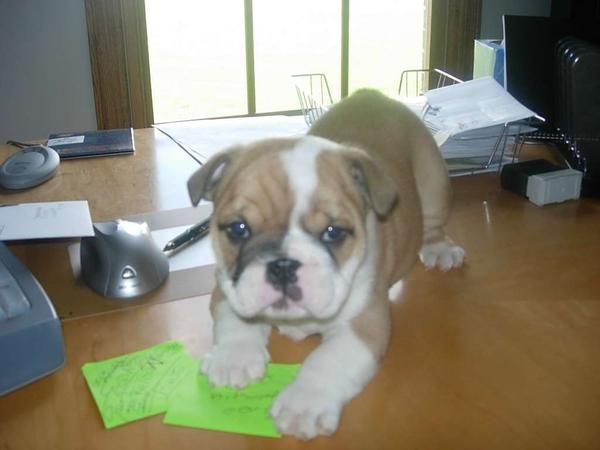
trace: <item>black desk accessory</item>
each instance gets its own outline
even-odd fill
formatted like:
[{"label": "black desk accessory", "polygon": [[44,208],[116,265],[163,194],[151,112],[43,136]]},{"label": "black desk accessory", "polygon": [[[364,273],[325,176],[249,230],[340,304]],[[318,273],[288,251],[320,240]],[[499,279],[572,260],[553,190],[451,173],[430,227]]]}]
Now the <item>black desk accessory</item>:
[{"label": "black desk accessory", "polygon": [[552,203],[559,203],[567,200],[578,199],[580,196],[582,176],[581,172],[575,170],[557,166],[543,159],[538,159],[503,165],[501,173],[501,187],[527,198],[536,205],[541,206]]},{"label": "black desk accessory", "polygon": [[162,252],[172,253],[176,252],[201,239],[209,233],[210,221],[210,217],[204,221],[190,227],[180,234],[165,244]]},{"label": "black desk accessory", "polygon": [[48,139],[48,145],[55,149],[62,160],[67,159],[134,154],[135,149],[133,131],[130,127],[120,129],[98,130],[70,133],[51,134]]}]

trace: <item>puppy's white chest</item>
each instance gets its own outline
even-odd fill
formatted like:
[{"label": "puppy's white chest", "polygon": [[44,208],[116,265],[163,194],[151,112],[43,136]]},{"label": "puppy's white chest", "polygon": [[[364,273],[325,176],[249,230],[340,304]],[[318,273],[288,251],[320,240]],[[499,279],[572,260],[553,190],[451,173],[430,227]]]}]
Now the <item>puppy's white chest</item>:
[{"label": "puppy's white chest", "polygon": [[317,326],[317,324],[305,323],[307,324],[282,325],[277,327],[279,332],[283,335],[295,341],[299,341],[305,338],[310,335],[317,334],[322,332],[321,327]]}]

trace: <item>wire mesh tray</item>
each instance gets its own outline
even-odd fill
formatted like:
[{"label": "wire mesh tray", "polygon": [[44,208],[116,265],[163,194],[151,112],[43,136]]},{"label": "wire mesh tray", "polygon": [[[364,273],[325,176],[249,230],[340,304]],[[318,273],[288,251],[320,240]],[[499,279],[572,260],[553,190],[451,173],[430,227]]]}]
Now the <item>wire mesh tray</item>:
[{"label": "wire mesh tray", "polygon": [[[513,161],[520,148],[521,140],[517,139],[521,133],[519,125],[507,123],[499,127],[496,133],[485,141],[490,150],[489,154],[475,158],[445,158],[451,175],[454,176],[493,171],[500,171],[504,163]],[[412,69],[401,72],[398,90],[398,99],[408,105],[416,114],[421,116],[427,126],[425,102],[414,101],[421,98],[429,90],[464,82],[458,78],[439,69]],[[300,106],[306,123],[310,126],[334,104],[326,75],[322,73],[303,73],[292,75]],[[471,140],[470,145],[483,145],[484,141]],[[428,126],[434,136],[439,131]]]}]

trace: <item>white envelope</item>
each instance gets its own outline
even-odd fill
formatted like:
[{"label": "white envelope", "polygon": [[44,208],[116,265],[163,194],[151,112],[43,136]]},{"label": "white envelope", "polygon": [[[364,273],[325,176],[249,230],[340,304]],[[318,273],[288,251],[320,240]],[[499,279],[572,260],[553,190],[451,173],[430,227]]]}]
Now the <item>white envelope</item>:
[{"label": "white envelope", "polygon": [[0,240],[4,241],[11,240],[20,240],[54,238],[64,238],[88,236],[93,236],[94,234],[89,208],[87,201],[65,201],[63,202],[25,203],[9,205],[0,205]]}]

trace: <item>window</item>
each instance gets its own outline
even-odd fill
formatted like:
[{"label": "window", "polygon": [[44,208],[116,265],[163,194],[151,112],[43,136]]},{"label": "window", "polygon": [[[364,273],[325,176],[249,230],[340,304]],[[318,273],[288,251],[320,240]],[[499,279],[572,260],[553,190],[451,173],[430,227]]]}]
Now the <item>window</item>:
[{"label": "window", "polygon": [[[147,29],[154,118],[157,123],[207,117],[239,115],[246,114],[246,94],[244,12],[242,7],[232,8],[232,2],[185,0],[146,0]],[[239,7],[242,2],[235,2]]]},{"label": "window", "polygon": [[[417,58],[423,57],[423,66],[441,68],[466,80],[472,69],[473,39],[478,37],[480,20],[481,0],[342,0],[321,2],[310,0],[253,0],[218,2],[203,0],[85,0],[96,111],[99,129],[134,126],[138,128],[166,120],[196,119],[196,114],[206,117],[261,113],[296,107],[287,71],[296,71],[297,64],[321,60],[328,65],[319,71],[340,71],[333,74],[327,73],[336,100],[365,83],[389,92],[399,80],[399,72],[387,79],[383,77],[404,68],[397,62],[409,53],[407,67],[411,67]],[[150,58],[156,59],[155,49],[148,50],[149,43],[164,52],[167,40],[157,44],[146,31],[157,24],[151,16],[153,8],[160,3],[172,11],[165,12],[164,17],[181,25],[188,23],[195,39],[202,37],[196,48],[206,50],[206,54],[197,56],[196,61],[202,63],[203,69],[186,76],[179,63],[170,59],[171,68],[151,82]],[[398,7],[413,2],[427,5],[425,14],[415,18],[414,29],[428,28],[416,53],[388,50],[389,57],[379,57],[377,63],[365,62],[370,55],[399,38],[405,45],[407,26],[396,20],[384,20],[394,16],[402,21],[409,14]],[[157,89],[162,81],[162,89],[170,89],[184,106],[180,112],[165,116],[156,108],[169,103],[152,94],[152,88]],[[361,11],[380,21],[374,31],[361,31]],[[197,10],[195,14],[175,13],[178,4],[191,4]],[[170,43],[172,53],[185,54],[181,40]],[[197,87],[185,89],[179,77],[195,80]],[[236,58],[240,58],[228,68],[219,65]],[[299,49],[308,50],[312,59],[297,53]],[[226,44],[232,47],[217,52],[217,46]],[[203,97],[190,101],[204,89]],[[422,11],[422,5],[412,7],[414,11]],[[275,13],[286,16],[273,19]],[[397,12],[382,15],[385,10]],[[180,31],[176,29],[172,36],[178,36]],[[196,75],[206,78],[199,82]]]},{"label": "window", "polygon": [[390,95],[397,93],[400,76],[403,70],[424,68],[424,50],[426,4],[423,0],[407,0],[403,1],[393,0],[355,0],[350,2],[349,33],[349,93],[361,87],[374,87]]},{"label": "window", "polygon": [[[326,74],[334,97],[339,99],[342,95],[342,79],[349,80],[350,92],[361,87],[375,87],[389,94],[395,94],[402,69],[423,68],[425,0],[350,0],[338,1],[304,0],[300,1],[258,0],[223,2],[184,0],[145,0],[147,22],[149,55],[155,122],[160,122],[213,117],[296,110],[300,107],[291,80],[291,74],[318,72]],[[342,67],[343,19],[349,36],[349,64]],[[341,14],[344,6],[349,9],[348,17]]]},{"label": "window", "polygon": [[295,73],[318,72],[327,74],[332,92],[339,92],[341,59],[341,1],[308,0],[296,1],[267,0],[253,0],[254,43],[256,90],[256,112],[263,113],[275,111],[296,110],[299,106],[290,76]]}]

